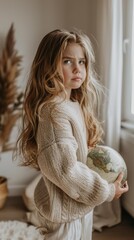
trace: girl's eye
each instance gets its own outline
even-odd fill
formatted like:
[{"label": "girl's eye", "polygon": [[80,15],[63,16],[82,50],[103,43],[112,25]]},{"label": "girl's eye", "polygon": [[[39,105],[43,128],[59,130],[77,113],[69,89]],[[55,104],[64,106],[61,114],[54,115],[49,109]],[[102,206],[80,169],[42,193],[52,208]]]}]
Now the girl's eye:
[{"label": "girl's eye", "polygon": [[71,64],[73,62],[69,59],[66,59],[62,61],[64,62],[62,63],[67,64]]},{"label": "girl's eye", "polygon": [[[63,64],[69,64],[67,65],[75,64],[75,61],[71,59],[63,59]],[[83,65],[85,65],[86,62],[85,59],[82,59],[78,61],[78,64]]]},{"label": "girl's eye", "polygon": [[80,60],[79,63],[81,65],[85,65],[86,61],[85,63],[85,60]]}]

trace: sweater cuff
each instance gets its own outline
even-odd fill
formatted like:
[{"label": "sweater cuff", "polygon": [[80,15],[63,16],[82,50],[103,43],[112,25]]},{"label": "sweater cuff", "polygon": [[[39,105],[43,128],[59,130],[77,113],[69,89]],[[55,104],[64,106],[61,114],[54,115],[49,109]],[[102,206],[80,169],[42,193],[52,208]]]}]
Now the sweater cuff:
[{"label": "sweater cuff", "polygon": [[115,186],[112,182],[112,184],[109,184],[109,195],[107,199],[108,202],[111,202],[113,199],[115,195]]}]

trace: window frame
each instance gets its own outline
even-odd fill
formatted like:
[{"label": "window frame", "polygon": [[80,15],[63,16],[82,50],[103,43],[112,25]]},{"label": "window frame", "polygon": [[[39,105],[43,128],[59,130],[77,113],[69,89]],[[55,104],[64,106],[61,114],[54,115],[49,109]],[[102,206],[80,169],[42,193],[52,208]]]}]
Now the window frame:
[{"label": "window frame", "polygon": [[[123,34],[124,32],[123,41],[123,75],[122,94],[122,117],[121,115],[122,121],[126,121],[133,122],[134,124],[134,114],[131,113],[132,93],[132,78],[134,77],[133,74],[134,73],[132,61],[134,62],[134,54],[132,51],[134,50],[134,46],[132,46],[134,40],[132,38],[132,29],[134,29],[134,27],[132,23],[132,18],[134,24],[134,1],[132,0],[129,1],[124,1],[123,10]],[[133,60],[132,58],[133,55]]]}]

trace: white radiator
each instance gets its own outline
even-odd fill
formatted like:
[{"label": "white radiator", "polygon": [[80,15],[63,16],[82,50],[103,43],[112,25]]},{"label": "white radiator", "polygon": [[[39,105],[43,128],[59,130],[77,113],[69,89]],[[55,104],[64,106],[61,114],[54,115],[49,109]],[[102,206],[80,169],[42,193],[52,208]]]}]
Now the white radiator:
[{"label": "white radiator", "polygon": [[129,191],[123,195],[121,201],[122,199],[122,206],[129,212],[132,217],[134,217],[134,133],[129,130],[129,131],[126,129],[122,129],[121,132],[121,133],[120,152],[124,159],[125,159],[128,171],[128,177]]}]

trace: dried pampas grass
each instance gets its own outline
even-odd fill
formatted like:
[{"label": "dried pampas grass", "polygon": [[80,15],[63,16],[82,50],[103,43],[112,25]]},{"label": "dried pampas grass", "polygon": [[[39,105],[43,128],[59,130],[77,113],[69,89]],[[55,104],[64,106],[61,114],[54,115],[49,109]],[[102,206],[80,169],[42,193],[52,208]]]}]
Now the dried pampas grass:
[{"label": "dried pampas grass", "polygon": [[9,140],[12,129],[20,115],[21,114],[22,102],[23,93],[19,91],[17,84],[17,77],[19,76],[20,72],[20,64],[22,60],[22,56],[18,56],[18,52],[15,48],[14,28],[13,24],[12,24],[8,32],[6,39],[5,45],[2,52],[0,59],[0,151],[6,151],[10,149],[10,147]]}]

